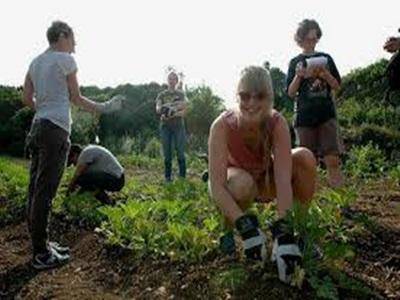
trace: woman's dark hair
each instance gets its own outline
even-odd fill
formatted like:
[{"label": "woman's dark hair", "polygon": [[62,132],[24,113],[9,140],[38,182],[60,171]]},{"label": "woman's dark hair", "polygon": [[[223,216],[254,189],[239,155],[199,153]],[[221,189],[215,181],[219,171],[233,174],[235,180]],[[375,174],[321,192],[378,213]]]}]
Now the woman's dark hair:
[{"label": "woman's dark hair", "polygon": [[322,35],[322,32],[320,27],[318,23],[313,19],[305,19],[299,23],[297,30],[294,37],[295,41],[300,45],[303,41],[306,36],[311,30],[315,29],[317,33],[317,38],[320,39]]},{"label": "woman's dark hair", "polygon": [[73,32],[72,28],[66,23],[61,21],[54,21],[48,29],[47,32],[47,37],[49,44],[53,44],[57,42],[59,39],[62,34],[65,38],[67,38],[74,33]]}]

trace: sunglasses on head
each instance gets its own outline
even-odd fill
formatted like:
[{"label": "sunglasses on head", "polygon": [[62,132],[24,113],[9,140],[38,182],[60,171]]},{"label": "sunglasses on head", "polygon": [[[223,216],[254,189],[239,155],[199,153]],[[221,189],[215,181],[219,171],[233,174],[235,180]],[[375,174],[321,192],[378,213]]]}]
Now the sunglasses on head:
[{"label": "sunglasses on head", "polygon": [[258,101],[262,101],[267,98],[267,94],[264,92],[260,92],[252,93],[241,91],[243,92],[239,92],[238,95],[240,99],[240,101],[245,102],[249,102],[251,98],[253,98]]}]

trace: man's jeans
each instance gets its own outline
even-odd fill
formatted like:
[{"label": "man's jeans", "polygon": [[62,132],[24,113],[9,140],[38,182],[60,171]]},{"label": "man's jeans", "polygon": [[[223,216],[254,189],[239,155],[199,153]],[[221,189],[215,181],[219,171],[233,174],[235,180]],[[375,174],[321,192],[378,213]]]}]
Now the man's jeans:
[{"label": "man's jeans", "polygon": [[70,144],[69,137],[69,133],[48,120],[42,119],[34,122],[28,135],[26,143],[27,149],[31,155],[30,178],[28,194],[27,217],[29,230],[31,235],[34,255],[47,252],[47,246],[48,234],[47,230],[52,201],[56,194],[65,166]]},{"label": "man's jeans", "polygon": [[163,150],[164,160],[165,174],[165,178],[167,181],[171,181],[172,165],[172,151],[174,146],[177,154],[177,158],[179,167],[179,176],[185,179],[186,175],[186,165],[185,156],[184,152],[186,139],[185,128],[183,122],[182,123],[172,124],[161,124],[160,129],[161,139]]}]

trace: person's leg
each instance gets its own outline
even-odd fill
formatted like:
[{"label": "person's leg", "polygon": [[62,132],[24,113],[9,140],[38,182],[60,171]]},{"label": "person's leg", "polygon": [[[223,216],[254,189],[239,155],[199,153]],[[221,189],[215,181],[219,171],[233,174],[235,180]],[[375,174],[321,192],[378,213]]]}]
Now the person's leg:
[{"label": "person's leg", "polygon": [[298,147],[304,147],[310,150],[315,155],[319,154],[318,153],[318,143],[317,145],[318,137],[318,132],[317,128],[311,127],[296,127],[295,129],[297,140]]},{"label": "person's leg", "polygon": [[113,175],[107,174],[106,175],[104,178],[105,180],[103,187],[104,185],[104,190],[112,192],[120,191],[123,187],[125,183],[125,177],[123,173],[120,177],[118,177]]},{"label": "person's leg", "polygon": [[292,176],[292,181],[293,195],[295,200],[300,202],[306,204],[310,202],[315,192],[316,185],[317,171],[317,163],[315,157],[312,152],[308,149],[303,147],[292,149],[292,163],[293,167]]},{"label": "person's leg", "polygon": [[63,173],[69,148],[69,142],[68,133],[54,124],[47,122],[41,124],[38,139],[38,163],[37,176],[32,199],[30,214],[32,232],[31,230],[34,255],[48,252],[47,243],[48,235],[47,231],[49,215],[52,201],[55,195]]},{"label": "person's leg", "polygon": [[184,154],[185,149],[186,137],[185,128],[183,124],[181,124],[176,128],[175,135],[175,146],[179,168],[179,175],[182,179],[186,177],[186,165],[185,152]]},{"label": "person's leg", "polygon": [[35,138],[36,134],[35,133],[36,129],[32,127],[32,129],[30,133],[29,134],[29,141],[26,142],[30,144],[26,146],[29,150],[28,150],[31,156],[30,172],[29,176],[30,176],[28,191],[28,201],[26,210],[26,214],[28,227],[29,232],[31,233],[31,212],[33,197],[35,190],[35,189],[37,178],[38,167],[39,159],[37,146],[35,142]]},{"label": "person's leg", "polygon": [[[227,177],[227,188],[233,199],[243,212],[249,207],[256,197],[258,192],[256,183],[251,175],[243,169],[230,167],[232,168],[228,168]],[[227,226],[232,227],[235,225],[228,221],[228,218],[225,218]]]},{"label": "person's leg", "polygon": [[165,125],[161,125],[160,131],[162,147],[163,151],[164,161],[164,172],[165,180],[167,181],[171,181],[172,165],[172,136],[169,128]]},{"label": "person's leg", "polygon": [[342,152],[341,145],[339,138],[337,124],[336,119],[331,119],[320,126],[319,131],[319,142],[322,154],[324,158],[324,162],[326,166],[328,177],[328,182],[330,186],[334,188],[339,187],[343,185],[343,176],[341,170],[341,163],[339,155]]},{"label": "person's leg", "polygon": [[341,164],[340,159],[338,155],[325,155],[324,157],[324,161],[327,168],[329,186],[333,188],[337,188],[342,186],[344,181],[341,169]]},{"label": "person's leg", "polygon": [[[263,233],[259,229],[257,217],[253,215],[246,215],[246,214],[234,220],[235,224],[232,224],[232,217],[224,216],[225,220],[225,234],[220,239],[220,248],[222,252],[230,256],[234,255],[236,251],[233,229],[235,226],[241,236],[244,243],[243,244],[244,252],[247,258],[263,260],[266,256],[265,237]],[[256,183],[252,176],[247,172],[238,168],[228,168],[227,177],[227,188],[235,203],[243,213],[248,209],[258,192]]]},{"label": "person's leg", "polygon": [[106,191],[110,191],[114,190],[116,184],[117,178],[111,175],[104,172],[87,172],[80,175],[77,179],[76,184],[81,187],[80,191],[88,191],[92,192],[95,198],[104,204],[109,205],[114,204],[113,200],[109,198],[109,197]]},{"label": "person's leg", "polygon": [[[306,204],[311,200],[315,192],[317,176],[317,163],[314,154],[308,148],[302,147],[298,147],[291,150],[292,164],[292,180],[293,200]],[[273,171],[270,174],[269,186],[263,186],[258,196],[260,196],[262,201],[266,199],[273,199],[277,197],[274,176]],[[273,165],[272,165],[270,170],[273,170]],[[286,202],[283,206],[287,207]]]},{"label": "person's leg", "polygon": [[99,189],[107,191],[120,191],[124,185],[125,181],[125,177],[123,173],[120,177],[118,177],[105,172],[86,172],[77,177],[76,183],[81,189],[89,191],[94,191]]},{"label": "person's leg", "polygon": [[101,172],[96,172],[94,173],[90,172],[86,172],[82,174],[76,179],[76,184],[80,187],[81,191],[94,191],[98,190],[101,186],[103,181],[103,177]]}]

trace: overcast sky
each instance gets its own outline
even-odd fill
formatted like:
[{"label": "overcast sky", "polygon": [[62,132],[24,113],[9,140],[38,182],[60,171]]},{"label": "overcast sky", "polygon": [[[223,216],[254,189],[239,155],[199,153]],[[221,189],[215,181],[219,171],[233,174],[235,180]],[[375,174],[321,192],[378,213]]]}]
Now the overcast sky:
[{"label": "overcast sky", "polygon": [[289,60],[300,51],[292,38],[298,23],[305,18],[316,18],[324,32],[317,49],[331,54],[343,76],[352,69],[369,64],[383,57],[390,57],[381,48],[387,36],[396,34],[400,24],[400,0],[362,1],[315,1],[307,0],[251,1],[188,0],[104,1],[80,1],[76,0],[62,1],[27,1],[15,0],[2,2],[0,21],[1,44],[0,67],[0,85],[21,85],[30,61],[47,48],[46,31],[53,20],[58,19],[68,22],[74,29],[77,42],[75,57],[79,68],[78,76],[81,85],[114,86],[126,83],[138,84],[152,81],[164,82],[166,66],[172,65],[186,74],[186,84],[191,87],[203,84],[211,86],[215,93],[227,100],[228,106],[234,102],[234,93],[239,72],[244,67],[251,64],[261,64],[266,60],[286,72]]}]

